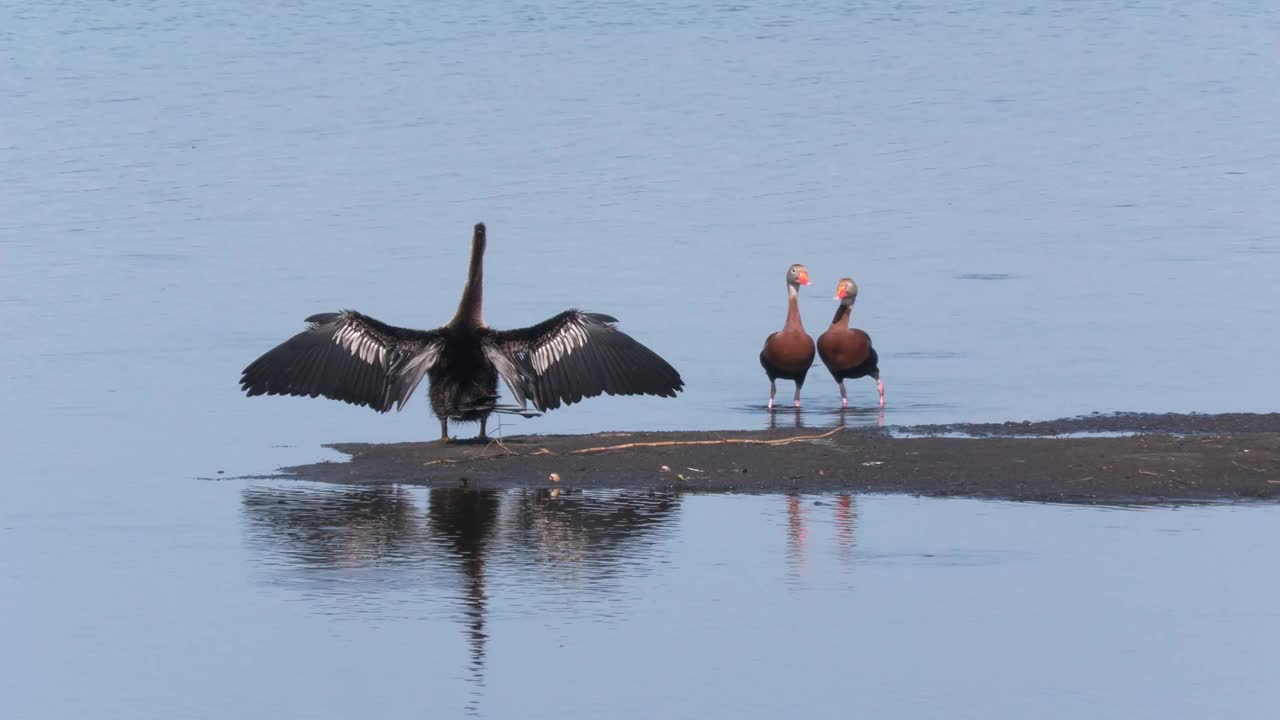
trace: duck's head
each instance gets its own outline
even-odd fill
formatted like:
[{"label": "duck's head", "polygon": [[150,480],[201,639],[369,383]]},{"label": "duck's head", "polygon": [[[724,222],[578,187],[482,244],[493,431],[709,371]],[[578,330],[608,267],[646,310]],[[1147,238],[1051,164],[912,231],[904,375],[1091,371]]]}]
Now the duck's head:
[{"label": "duck's head", "polygon": [[787,271],[787,284],[793,288],[797,288],[802,285],[810,285],[808,268],[802,264],[792,264]]},{"label": "duck's head", "polygon": [[851,305],[855,302],[858,291],[858,287],[853,279],[845,277],[838,282],[835,294],[833,298],[840,301],[842,305]]}]

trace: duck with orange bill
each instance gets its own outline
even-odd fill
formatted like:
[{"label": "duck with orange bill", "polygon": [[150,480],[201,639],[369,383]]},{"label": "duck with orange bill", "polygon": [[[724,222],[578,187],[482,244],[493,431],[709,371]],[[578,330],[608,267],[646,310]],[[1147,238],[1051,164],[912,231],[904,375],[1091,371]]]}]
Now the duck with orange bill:
[{"label": "duck with orange bill", "polygon": [[858,286],[851,278],[844,278],[839,281],[834,298],[839,303],[830,326],[818,339],[817,348],[819,356],[839,386],[843,408],[848,405],[844,380],[870,377],[876,380],[880,407],[885,405],[885,392],[878,365],[878,355],[872,344],[871,336],[864,330],[850,327],[850,316],[858,294]]},{"label": "duck with orange bill", "polygon": [[800,286],[810,284],[808,270],[803,264],[792,264],[786,274],[786,283],[788,290],[788,309],[783,329],[768,336],[758,358],[770,381],[770,394],[768,406],[771,410],[774,406],[777,379],[793,380],[795,384],[794,406],[800,408],[800,392],[808,372],[814,361],[815,351],[813,339],[803,330],[798,303],[798,290]]}]

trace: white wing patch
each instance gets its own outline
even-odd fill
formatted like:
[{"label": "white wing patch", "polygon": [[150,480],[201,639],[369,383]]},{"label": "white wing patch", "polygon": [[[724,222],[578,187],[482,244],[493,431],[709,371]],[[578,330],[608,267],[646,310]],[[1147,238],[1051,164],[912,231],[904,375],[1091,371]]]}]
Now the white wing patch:
[{"label": "white wing patch", "polygon": [[587,335],[585,329],[575,321],[567,324],[558,332],[546,342],[542,344],[531,352],[533,366],[538,374],[544,373],[549,367],[583,346],[587,343]]},{"label": "white wing patch", "polygon": [[380,339],[367,332],[367,328],[359,324],[348,322],[333,335],[333,341],[367,364],[386,367],[387,348]]}]

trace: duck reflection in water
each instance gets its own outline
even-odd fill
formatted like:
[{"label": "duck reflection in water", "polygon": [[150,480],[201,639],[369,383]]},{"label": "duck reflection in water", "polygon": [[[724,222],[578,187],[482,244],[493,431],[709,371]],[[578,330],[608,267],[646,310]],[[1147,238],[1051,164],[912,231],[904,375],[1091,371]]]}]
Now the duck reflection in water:
[{"label": "duck reflection in water", "polygon": [[[821,507],[831,503],[831,499],[806,497],[794,492],[785,496],[787,511],[787,559],[792,580],[801,580],[806,575],[809,538],[809,517],[811,511],[807,504]],[[834,497],[834,513],[835,539],[840,560],[844,565],[849,565],[853,558],[857,512],[856,501],[851,494],[841,493]]]},{"label": "duck reflection in water", "polygon": [[[434,585],[441,570],[460,578],[459,604],[468,640],[467,679],[474,687],[470,713],[483,692],[487,649],[491,634],[486,626],[490,596],[486,583],[492,575],[519,573],[522,581],[544,582],[560,586],[580,580],[583,594],[609,595],[608,584],[600,581],[615,573],[636,571],[630,556],[644,549],[637,544],[656,542],[662,530],[673,525],[681,497],[675,493],[602,491],[585,493],[568,489],[516,490],[429,489],[425,511],[421,506],[422,490],[400,486],[314,488],[315,486],[250,486],[243,491],[242,504],[251,547],[268,566],[279,572],[337,572],[343,581],[334,585],[335,594],[357,594]],[[351,583],[350,571],[369,571],[363,582]],[[314,577],[308,577],[308,588],[314,591]]]},{"label": "duck reflection in water", "polygon": [[[885,428],[885,411],[883,405],[872,409],[842,407],[837,411],[838,415],[837,425],[841,427],[867,427],[871,426],[870,418],[874,415],[876,428]],[[850,420],[854,421],[850,425]]]},{"label": "duck reflection in water", "polygon": [[790,423],[784,420],[782,427],[792,427],[798,429],[805,427],[802,420],[801,409],[796,406],[791,414],[784,411],[771,411],[769,414],[769,430],[776,430],[779,426],[778,417],[783,416],[789,419]]},{"label": "duck reflection in water", "polygon": [[[835,426],[852,428],[872,427],[885,428],[885,411],[884,407],[864,408],[842,408],[832,411],[816,413],[818,427],[829,426],[829,418],[835,417]],[[768,430],[787,429],[801,429],[812,426],[805,423],[805,416],[801,408],[795,408],[791,411],[775,410],[768,413]],[[816,414],[811,410],[808,417],[813,418]]]}]

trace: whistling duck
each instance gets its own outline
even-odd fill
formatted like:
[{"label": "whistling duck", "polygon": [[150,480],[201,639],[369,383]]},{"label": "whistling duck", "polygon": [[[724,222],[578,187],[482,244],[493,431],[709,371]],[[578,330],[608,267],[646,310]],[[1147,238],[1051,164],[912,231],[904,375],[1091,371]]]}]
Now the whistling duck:
[{"label": "whistling duck", "polygon": [[839,281],[834,299],[841,301],[830,326],[818,339],[817,350],[823,362],[839,385],[843,408],[848,406],[844,380],[870,376],[876,380],[880,406],[885,405],[885,393],[878,366],[878,356],[872,345],[871,337],[863,330],[849,327],[851,310],[856,300],[858,287],[851,278],[844,278]]},{"label": "whistling duck", "polygon": [[793,380],[795,384],[794,405],[800,407],[800,392],[815,355],[814,343],[811,337],[805,333],[800,317],[798,302],[798,286],[809,284],[808,270],[804,265],[794,264],[789,267],[786,276],[788,291],[788,311],[783,329],[768,336],[759,357],[761,364],[770,380],[770,394],[768,408],[773,409],[776,390],[776,382],[778,378]]},{"label": "whistling duck", "polygon": [[[441,424],[441,440],[448,442],[448,421],[480,421],[480,439],[485,439],[485,424],[491,412],[511,412],[529,416],[528,402],[542,412],[602,394],[673,396],[684,387],[680,374],[661,357],[615,327],[615,317],[570,309],[532,327],[504,331],[488,328],[482,317],[482,262],[487,238],[484,224],[474,226],[469,273],[456,314],[442,327],[426,331],[391,326],[351,310],[307,317],[308,328],[263,355],[244,369],[240,383],[247,395],[321,396],[386,412],[394,406],[400,411],[425,375],[429,379],[431,407]],[[497,381],[500,375],[520,405],[498,406]]]}]

